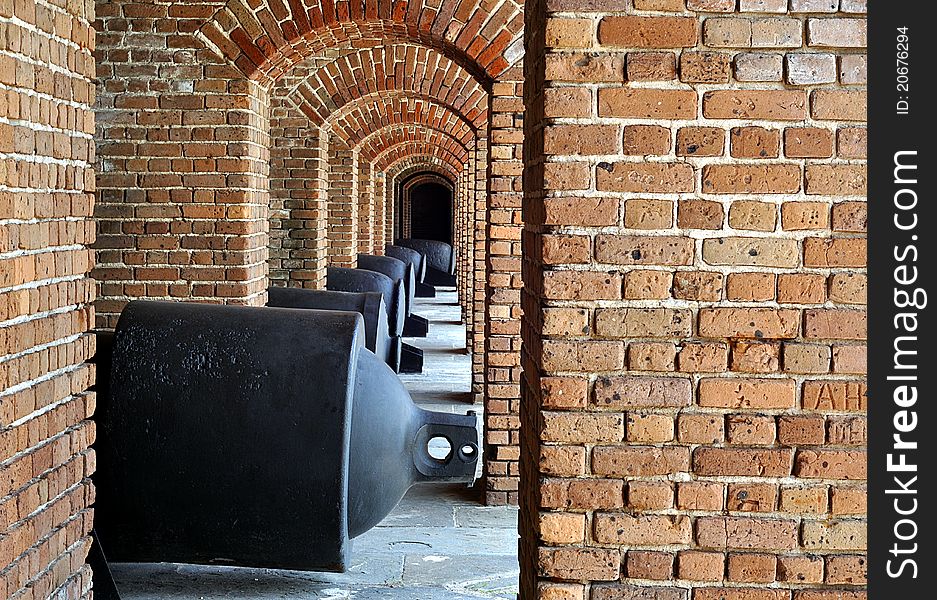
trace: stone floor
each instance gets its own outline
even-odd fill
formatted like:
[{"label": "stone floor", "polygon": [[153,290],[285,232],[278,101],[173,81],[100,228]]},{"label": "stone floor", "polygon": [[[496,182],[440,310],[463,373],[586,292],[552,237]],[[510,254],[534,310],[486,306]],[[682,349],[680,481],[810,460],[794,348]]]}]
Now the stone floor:
[{"label": "stone floor", "polygon": [[[511,600],[516,597],[518,577],[517,552],[517,509],[481,506],[478,492],[461,485],[415,486],[383,523],[354,540],[351,569],[342,574],[164,564],[112,564],[112,569],[124,600],[214,600],[218,599],[273,600],[292,598],[332,600],[465,600],[476,599]],[[414,312],[431,320],[429,337],[406,340],[425,350],[424,373],[400,376],[416,402],[425,408],[441,411],[462,412],[482,409],[470,404],[470,358],[465,352],[465,328],[460,323],[454,290],[446,290],[431,299],[418,299]]]}]

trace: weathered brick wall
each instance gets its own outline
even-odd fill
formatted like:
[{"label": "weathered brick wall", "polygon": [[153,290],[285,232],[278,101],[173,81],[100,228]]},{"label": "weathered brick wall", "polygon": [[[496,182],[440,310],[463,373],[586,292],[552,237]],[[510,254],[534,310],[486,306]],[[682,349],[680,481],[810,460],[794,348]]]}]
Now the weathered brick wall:
[{"label": "weathered brick wall", "polygon": [[524,596],[566,600],[639,598],[711,600],[819,600],[864,597],[865,567],[865,191],[865,2],[822,0],[633,0],[628,2],[545,0],[527,5],[527,136],[525,198],[524,401],[523,584]]},{"label": "weathered brick wall", "polygon": [[92,488],[94,426],[87,420],[94,409],[94,394],[87,391],[93,380],[93,368],[85,362],[94,354],[92,327],[94,287],[88,276],[94,260],[89,247],[95,236],[91,222],[94,148],[93,132],[94,60],[93,2],[47,2],[39,0],[0,3],[0,27],[4,32],[0,46],[0,150],[3,154],[0,199],[0,482],[0,597],[12,599],[90,598],[90,571],[84,564],[90,541]]}]

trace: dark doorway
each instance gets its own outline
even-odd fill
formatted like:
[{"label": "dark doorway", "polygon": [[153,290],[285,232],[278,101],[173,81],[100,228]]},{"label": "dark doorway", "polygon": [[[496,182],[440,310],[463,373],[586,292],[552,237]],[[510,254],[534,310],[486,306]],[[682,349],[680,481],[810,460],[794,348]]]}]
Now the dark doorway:
[{"label": "dark doorway", "polygon": [[437,240],[452,244],[452,222],[453,218],[452,207],[452,190],[438,183],[427,182],[415,186],[410,190],[411,230],[411,238]]}]

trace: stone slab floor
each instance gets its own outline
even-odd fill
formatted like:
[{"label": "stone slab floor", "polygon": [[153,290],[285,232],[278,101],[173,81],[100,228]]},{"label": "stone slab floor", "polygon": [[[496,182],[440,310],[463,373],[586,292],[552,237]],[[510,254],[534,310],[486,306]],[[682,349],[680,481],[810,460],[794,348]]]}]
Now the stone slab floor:
[{"label": "stone slab floor", "polygon": [[[378,526],[354,540],[351,569],[342,574],[164,564],[111,564],[123,600],[212,600],[219,599],[268,600],[288,599],[357,600],[468,600],[472,599],[513,600],[517,593],[517,510],[510,507],[482,507],[478,492],[461,485],[414,486],[395,510]],[[481,421],[481,407],[470,405],[470,358],[465,352],[465,328],[460,322],[455,292],[449,288],[430,299],[418,299],[414,312],[431,320],[429,337],[406,339],[410,343],[425,349],[424,373],[400,375],[415,401],[429,410],[460,412],[477,410]]]}]

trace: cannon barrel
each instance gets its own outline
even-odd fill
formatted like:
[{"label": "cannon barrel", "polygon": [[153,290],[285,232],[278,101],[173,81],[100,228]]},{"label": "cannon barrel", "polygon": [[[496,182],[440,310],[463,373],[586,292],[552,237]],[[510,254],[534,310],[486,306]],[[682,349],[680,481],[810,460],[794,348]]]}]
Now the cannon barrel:
[{"label": "cannon barrel", "polygon": [[313,290],[300,288],[272,287],[268,290],[268,306],[273,307],[352,311],[360,314],[364,317],[365,339],[365,347],[389,364],[393,364],[392,348],[388,326],[387,313],[382,294],[377,292],[365,292],[361,293],[321,290]]},{"label": "cannon barrel", "polygon": [[394,280],[396,284],[403,286],[405,298],[406,313],[408,317],[412,312],[412,307],[415,294],[415,274],[411,264],[389,256],[379,256],[360,253],[357,256],[357,268],[382,273]]},{"label": "cannon barrel", "polygon": [[394,280],[382,273],[361,269],[354,269],[339,267],[329,267],[327,271],[326,288],[331,291],[343,291],[360,293],[365,292],[379,292],[383,294],[386,310],[387,308],[389,332],[391,336],[398,336],[402,335],[406,311],[404,292],[403,286],[396,286]]},{"label": "cannon barrel", "polygon": [[413,266],[417,283],[422,283],[425,277],[426,262],[424,257],[421,253],[414,249],[402,246],[397,246],[389,244],[385,246],[385,255],[395,258],[404,262],[408,262]]},{"label": "cannon barrel", "polygon": [[450,244],[435,240],[405,238],[396,240],[395,245],[414,249],[424,255],[426,263],[426,271],[425,282],[431,285],[455,285],[456,259],[456,251]]},{"label": "cannon barrel", "polygon": [[[470,482],[479,456],[475,416],[434,413],[416,407],[396,375],[365,347],[362,316],[349,312],[137,301],[127,304],[117,324],[109,357],[99,356],[98,366],[110,365],[109,373],[99,371],[99,393],[95,523],[103,548],[114,561],[220,564],[283,569],[345,571],[350,560],[350,539],[369,529],[390,512],[413,482]],[[448,440],[452,450],[442,459],[433,458],[427,446],[439,437]]]}]

